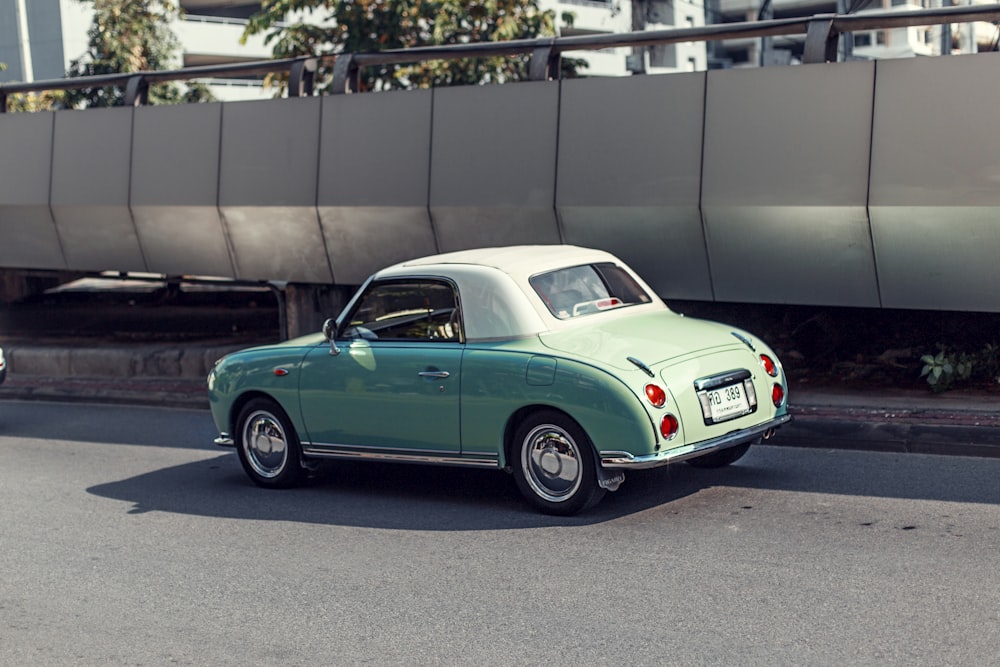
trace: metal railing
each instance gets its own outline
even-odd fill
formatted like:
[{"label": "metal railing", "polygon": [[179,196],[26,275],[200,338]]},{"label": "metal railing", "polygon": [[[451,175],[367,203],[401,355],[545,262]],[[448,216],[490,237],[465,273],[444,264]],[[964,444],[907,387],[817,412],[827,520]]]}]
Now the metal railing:
[{"label": "metal railing", "polygon": [[398,49],[369,53],[342,53],[231,64],[201,66],[171,70],[78,77],[30,82],[0,84],[0,113],[6,112],[8,95],[18,93],[123,86],[125,105],[147,104],[149,86],[158,83],[216,77],[285,73],[289,75],[288,93],[291,97],[312,95],[318,65],[333,63],[332,95],[358,91],[360,69],[368,66],[530,54],[529,80],[558,79],[560,54],[569,51],[598,50],[619,47],[640,47],[688,42],[797,35],[805,35],[803,63],[836,62],[838,37],[842,34],[857,31],[984,21],[994,23],[1000,21],[1000,4],[990,4],[903,11],[875,12],[860,14],[819,14],[815,16],[622,33],[544,38]]}]

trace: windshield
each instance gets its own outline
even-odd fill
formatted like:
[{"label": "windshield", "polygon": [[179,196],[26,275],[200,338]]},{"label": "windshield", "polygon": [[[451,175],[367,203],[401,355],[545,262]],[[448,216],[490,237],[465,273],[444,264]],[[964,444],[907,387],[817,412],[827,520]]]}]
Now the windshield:
[{"label": "windshield", "polygon": [[649,303],[651,298],[624,269],[609,262],[565,268],[537,275],[528,281],[555,318],[565,319],[631,305]]}]

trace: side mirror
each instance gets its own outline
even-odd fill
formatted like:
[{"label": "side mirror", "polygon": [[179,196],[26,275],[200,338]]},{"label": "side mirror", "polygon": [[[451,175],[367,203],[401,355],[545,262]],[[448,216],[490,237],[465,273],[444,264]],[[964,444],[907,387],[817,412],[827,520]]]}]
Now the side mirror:
[{"label": "side mirror", "polygon": [[338,355],[340,351],[335,342],[336,326],[336,321],[330,317],[324,323],[322,330],[324,337],[330,344],[330,355],[334,356]]}]

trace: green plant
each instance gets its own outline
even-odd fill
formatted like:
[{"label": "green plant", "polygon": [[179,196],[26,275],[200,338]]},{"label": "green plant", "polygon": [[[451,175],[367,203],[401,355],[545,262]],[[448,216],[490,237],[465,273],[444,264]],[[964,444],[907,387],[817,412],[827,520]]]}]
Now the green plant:
[{"label": "green plant", "polygon": [[946,345],[938,343],[938,354],[927,354],[922,356],[923,367],[921,373],[932,390],[936,392],[945,391],[958,382],[965,382],[976,377],[995,380],[1000,372],[1000,346],[992,343],[987,344],[977,353],[949,351]]},{"label": "green plant", "polygon": [[935,355],[927,354],[920,358],[924,364],[920,377],[926,377],[929,385],[935,391],[943,391],[949,388],[957,379],[966,380],[972,375],[973,361],[970,356],[965,353],[958,354],[947,350],[945,346],[939,344],[939,352]]}]

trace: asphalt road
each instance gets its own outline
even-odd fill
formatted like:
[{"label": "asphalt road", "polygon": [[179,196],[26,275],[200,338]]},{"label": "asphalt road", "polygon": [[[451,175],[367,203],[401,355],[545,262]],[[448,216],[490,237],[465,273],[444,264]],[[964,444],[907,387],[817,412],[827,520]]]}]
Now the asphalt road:
[{"label": "asphalt road", "polygon": [[703,471],[684,466],[633,474],[591,514],[565,519],[534,514],[518,496],[510,479],[498,472],[356,463],[335,465],[304,488],[280,493],[255,488],[245,478],[233,453],[213,448],[211,419],[206,411],[0,401],[0,564],[0,664],[395,665],[643,665],[742,664],[793,665],[991,665],[1000,653],[1000,460],[760,446],[729,470]]}]

